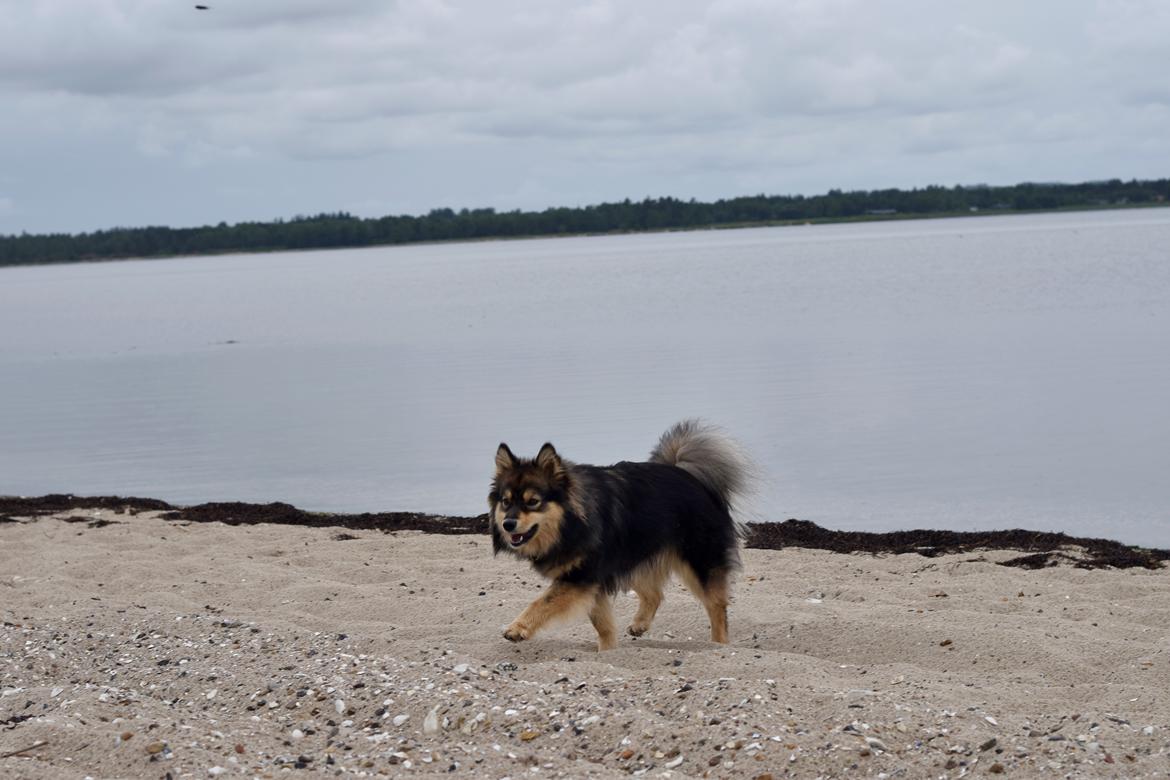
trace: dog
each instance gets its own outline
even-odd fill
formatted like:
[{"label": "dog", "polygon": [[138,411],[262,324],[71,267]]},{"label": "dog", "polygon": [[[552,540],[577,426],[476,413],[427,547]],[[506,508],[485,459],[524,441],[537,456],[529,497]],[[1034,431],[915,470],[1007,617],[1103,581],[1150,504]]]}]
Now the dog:
[{"label": "dog", "polygon": [[639,637],[648,630],[663,599],[663,588],[673,572],[706,608],[713,642],[729,643],[727,613],[732,575],[740,568],[739,547],[746,529],[732,517],[733,504],[745,495],[752,468],[738,446],[718,430],[693,419],[677,423],[663,435],[646,462],[622,462],[604,467],[572,463],[562,458],[551,443],[545,443],[534,459],[518,458],[505,443],[499,444],[489,498],[489,522],[494,554],[506,552],[526,560],[552,584],[507,627],[503,637],[514,642],[526,640],[548,624],[587,613],[597,633],[600,652],[617,646],[612,606],[615,593],[634,590],[640,603],[627,633]]}]

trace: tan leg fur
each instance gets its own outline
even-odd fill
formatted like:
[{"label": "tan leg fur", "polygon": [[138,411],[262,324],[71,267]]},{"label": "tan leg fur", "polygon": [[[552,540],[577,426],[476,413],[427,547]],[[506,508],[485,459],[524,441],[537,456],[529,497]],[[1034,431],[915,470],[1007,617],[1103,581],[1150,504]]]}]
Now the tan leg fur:
[{"label": "tan leg fur", "polygon": [[633,636],[641,636],[649,629],[658,609],[662,602],[664,586],[668,580],[674,561],[664,557],[651,562],[638,570],[630,581],[630,586],[639,597],[639,605],[633,621],[626,630]]},{"label": "tan leg fur", "polygon": [[590,613],[590,619],[598,635],[598,651],[613,649],[617,646],[617,641],[612,609],[612,600],[610,596],[600,591],[596,594],[593,607]]},{"label": "tan leg fur", "polygon": [[723,571],[712,572],[705,587],[701,583],[691,567],[682,562],[677,562],[676,571],[683,582],[703,605],[707,612],[710,621],[712,641],[724,644],[729,642],[727,610],[730,593],[730,585],[728,573]]},{"label": "tan leg fur", "polygon": [[522,641],[530,638],[539,630],[550,622],[568,619],[594,608],[598,593],[597,586],[576,586],[555,581],[542,595],[528,606],[504,632],[504,637],[510,641]]}]

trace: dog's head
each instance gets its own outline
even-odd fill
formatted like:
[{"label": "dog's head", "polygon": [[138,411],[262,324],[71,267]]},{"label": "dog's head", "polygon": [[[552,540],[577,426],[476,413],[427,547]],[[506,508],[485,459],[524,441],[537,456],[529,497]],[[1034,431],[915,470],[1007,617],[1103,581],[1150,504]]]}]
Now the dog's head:
[{"label": "dog's head", "polygon": [[516,457],[506,444],[500,444],[495,457],[495,473],[489,498],[489,517],[495,553],[505,550],[534,559],[539,558],[555,547],[560,539],[565,515],[565,504],[570,484],[568,468],[551,443],[545,443],[534,460]]}]

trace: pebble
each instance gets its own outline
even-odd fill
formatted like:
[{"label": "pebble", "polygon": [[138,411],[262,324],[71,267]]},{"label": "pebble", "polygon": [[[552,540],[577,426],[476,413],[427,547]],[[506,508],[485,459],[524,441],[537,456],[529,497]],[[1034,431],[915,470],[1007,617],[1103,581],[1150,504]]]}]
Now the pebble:
[{"label": "pebble", "polygon": [[453,667],[452,671],[456,674],[462,674],[466,673],[469,669],[469,665],[465,663],[461,663]]},{"label": "pebble", "polygon": [[997,745],[997,738],[993,737],[982,743],[979,747],[979,751],[985,751],[989,750],[993,748]]},{"label": "pebble", "polygon": [[299,729],[293,729],[290,736],[294,739],[300,739],[304,737],[303,731]]},{"label": "pebble", "polygon": [[423,730],[424,734],[431,735],[437,734],[440,729],[438,718],[438,705],[428,712],[423,723]]},{"label": "pebble", "polygon": [[665,763],[664,767],[668,769],[672,769],[679,766],[683,763],[684,758],[681,754],[673,759]]},{"label": "pebble", "polygon": [[148,744],[145,749],[147,753],[153,755],[163,752],[166,748],[166,744],[162,742],[154,742]]},{"label": "pebble", "polygon": [[407,714],[401,714],[394,717],[392,721],[393,725],[397,727],[400,727],[408,721],[410,716]]},{"label": "pebble", "polygon": [[213,766],[207,769],[207,773],[212,776],[217,776],[224,773],[226,771],[223,767],[219,766]]},{"label": "pebble", "polygon": [[337,699],[334,703],[335,709],[338,715],[344,714],[345,710],[345,701],[341,699]]}]

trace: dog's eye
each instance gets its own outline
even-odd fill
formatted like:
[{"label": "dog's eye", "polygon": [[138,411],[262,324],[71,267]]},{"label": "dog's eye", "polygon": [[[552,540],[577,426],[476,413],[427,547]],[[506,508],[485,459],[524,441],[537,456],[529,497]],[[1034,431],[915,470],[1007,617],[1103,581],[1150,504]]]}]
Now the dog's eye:
[{"label": "dog's eye", "polygon": [[500,506],[505,509],[509,508],[511,504],[510,498],[505,497],[500,499]]},{"label": "dog's eye", "polygon": [[534,496],[527,499],[526,504],[527,508],[533,509],[539,507],[541,503],[541,498],[538,496]]}]

